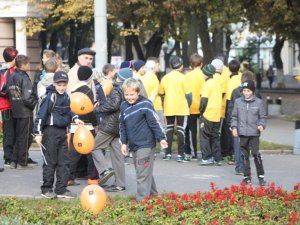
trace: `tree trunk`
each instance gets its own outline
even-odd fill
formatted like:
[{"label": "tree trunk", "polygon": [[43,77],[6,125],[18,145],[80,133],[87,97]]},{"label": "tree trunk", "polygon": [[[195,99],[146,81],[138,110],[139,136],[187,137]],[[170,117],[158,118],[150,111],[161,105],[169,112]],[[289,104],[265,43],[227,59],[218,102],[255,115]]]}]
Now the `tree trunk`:
[{"label": "tree trunk", "polygon": [[137,35],[132,35],[133,44],[135,48],[137,55],[138,59],[146,61],[145,60],[145,59],[140,43]]},{"label": "tree trunk", "polygon": [[41,45],[41,48],[42,50],[40,55],[42,59],[43,51],[43,50],[47,48],[47,31],[41,31],[39,37]]},{"label": "tree trunk", "polygon": [[218,54],[223,53],[223,30],[221,29],[219,30],[218,30],[214,32],[213,31],[213,36],[212,41],[214,52],[214,56],[216,56]]},{"label": "tree trunk", "polygon": [[[131,60],[133,59],[132,46],[132,35],[127,35],[129,36],[125,36],[125,60]],[[124,29],[130,29],[131,27],[131,26],[130,22],[124,22]]]},{"label": "tree trunk", "polygon": [[182,55],[183,63],[184,67],[189,67],[189,62],[188,47],[188,43],[189,42],[186,41],[182,42]]},{"label": "tree trunk", "polygon": [[208,21],[207,12],[205,11],[201,11],[198,16],[199,26],[199,37],[200,37],[203,54],[204,60],[203,59],[204,64],[210,63],[212,60],[214,56],[214,54],[212,44],[210,38],[208,26]]},{"label": "tree trunk", "polygon": [[57,50],[58,38],[58,34],[57,30],[53,30],[52,34],[51,35],[49,49],[53,50],[55,53]]},{"label": "tree trunk", "polygon": [[277,87],[279,88],[283,88],[285,87],[283,71],[283,63],[280,54],[284,44],[285,38],[280,38],[277,34],[275,44],[273,48],[273,55],[275,63],[277,70],[277,75],[276,73],[277,79]]},{"label": "tree trunk", "polygon": [[75,54],[76,56],[74,49],[75,51],[76,31],[76,27],[73,21],[70,24],[70,33],[69,48],[68,53],[69,63],[70,69],[75,64],[77,59],[75,58]]},{"label": "tree trunk", "polygon": [[198,31],[198,27],[194,25],[197,24],[197,17],[195,13],[194,12],[191,16],[191,22],[189,28],[189,42],[188,51],[188,56],[192,55],[194,53],[198,53],[198,35],[197,37]]},{"label": "tree trunk", "polygon": [[115,36],[111,31],[111,25],[109,22],[107,25],[107,51],[108,63],[112,62],[111,61],[112,51],[112,44],[115,37]]},{"label": "tree trunk", "polygon": [[149,40],[145,45],[146,51],[146,59],[152,56],[157,57],[158,59],[161,49],[161,47],[163,43],[162,31],[158,31],[154,33]]}]

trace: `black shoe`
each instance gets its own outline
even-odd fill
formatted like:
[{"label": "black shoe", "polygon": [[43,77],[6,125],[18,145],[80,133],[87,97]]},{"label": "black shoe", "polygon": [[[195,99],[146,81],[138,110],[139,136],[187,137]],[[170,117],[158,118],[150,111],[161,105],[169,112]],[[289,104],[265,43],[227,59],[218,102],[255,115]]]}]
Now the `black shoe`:
[{"label": "black shoe", "polygon": [[0,172],[3,172],[4,170],[4,168],[0,168]]},{"label": "black shoe", "polygon": [[105,191],[110,192],[124,192],[126,190],[125,187],[123,187],[112,185],[114,186],[112,186],[105,188]]},{"label": "black shoe", "polygon": [[10,165],[11,161],[9,160],[5,160],[4,165],[4,167],[10,167]]},{"label": "black shoe", "polygon": [[76,194],[71,192],[68,190],[64,193],[62,194],[57,194],[57,198],[61,198],[72,199],[77,197],[77,195]]},{"label": "black shoe", "polygon": [[244,177],[243,182],[243,183],[247,185],[251,185],[252,183],[251,178],[249,177]]},{"label": "black shoe", "polygon": [[17,163],[13,162],[10,162],[9,168],[10,167],[12,169],[16,169],[17,167]]},{"label": "black shoe", "polygon": [[243,171],[239,169],[236,169],[235,172],[236,175],[243,175]]},{"label": "black shoe", "polygon": [[106,183],[109,179],[111,177],[114,175],[114,170],[111,168],[108,169],[104,171],[104,172],[100,174],[99,179],[100,179],[99,184],[102,185]]},{"label": "black shoe", "polygon": [[27,163],[29,165],[38,165],[38,162],[35,161],[30,158],[28,158]]},{"label": "black shoe", "polygon": [[33,169],[33,166],[28,165],[24,165],[18,164],[16,168],[18,170],[24,170],[29,169]]},{"label": "black shoe", "polygon": [[266,182],[264,178],[265,177],[260,177],[258,178],[259,182],[259,185],[262,186],[266,186]]},{"label": "black shoe", "polygon": [[76,186],[80,185],[80,183],[75,181],[76,180],[68,180],[67,185],[68,186]]},{"label": "black shoe", "polygon": [[50,191],[43,193],[42,191],[41,196],[43,196],[44,198],[51,199],[58,197],[57,196],[51,189]]}]

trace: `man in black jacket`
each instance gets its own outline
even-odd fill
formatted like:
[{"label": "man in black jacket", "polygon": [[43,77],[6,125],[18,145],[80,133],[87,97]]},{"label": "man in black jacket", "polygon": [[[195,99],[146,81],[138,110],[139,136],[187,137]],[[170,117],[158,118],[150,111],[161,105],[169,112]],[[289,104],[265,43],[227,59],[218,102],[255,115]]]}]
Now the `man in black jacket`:
[{"label": "man in black jacket", "polygon": [[121,151],[121,147],[119,139],[119,122],[120,106],[124,98],[122,89],[122,85],[125,80],[133,76],[133,71],[129,68],[122,68],[117,74],[117,78],[109,95],[106,102],[100,102],[96,104],[95,111],[97,113],[104,113],[104,118],[100,121],[99,128],[95,140],[95,147],[92,153],[95,165],[100,175],[100,179],[101,185],[103,184],[113,175],[111,170],[108,170],[108,165],[107,161],[104,156],[102,150],[105,150],[109,147],[113,148],[110,153],[112,164],[114,171],[116,180],[116,184],[111,187],[106,189],[106,191],[115,192],[125,191],[125,172],[124,157]]},{"label": "man in black jacket", "polygon": [[32,142],[32,138],[31,133],[33,125],[33,111],[38,100],[36,93],[34,91],[32,83],[27,72],[31,68],[29,63],[30,57],[23,55],[18,55],[15,60],[16,64],[16,69],[14,73],[9,77],[8,84],[8,90],[9,98],[11,105],[13,118],[17,119],[16,120],[16,138],[13,150],[12,160],[10,164],[10,168],[15,169],[23,169],[28,168],[28,151],[30,147]]}]

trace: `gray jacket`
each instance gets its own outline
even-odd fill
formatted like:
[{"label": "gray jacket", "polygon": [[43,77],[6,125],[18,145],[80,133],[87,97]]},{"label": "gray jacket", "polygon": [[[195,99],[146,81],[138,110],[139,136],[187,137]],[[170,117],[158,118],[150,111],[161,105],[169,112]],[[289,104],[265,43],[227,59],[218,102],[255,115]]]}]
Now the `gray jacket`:
[{"label": "gray jacket", "polygon": [[256,126],[262,125],[265,129],[266,125],[266,117],[267,119],[265,108],[263,101],[255,96],[254,96],[252,100],[248,101],[245,100],[244,97],[239,97],[241,98],[236,99],[232,113],[231,118],[231,128],[237,128],[239,136],[260,136],[260,133]]}]

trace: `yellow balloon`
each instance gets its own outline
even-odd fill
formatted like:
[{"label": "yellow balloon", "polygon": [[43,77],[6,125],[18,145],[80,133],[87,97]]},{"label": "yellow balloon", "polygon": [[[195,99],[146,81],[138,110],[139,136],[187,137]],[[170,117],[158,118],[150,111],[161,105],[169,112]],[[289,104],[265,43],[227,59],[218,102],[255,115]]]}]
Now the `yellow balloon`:
[{"label": "yellow balloon", "polygon": [[98,185],[93,184],[85,187],[81,193],[80,197],[81,207],[86,210],[90,211],[95,215],[96,215],[104,209],[106,204],[107,196],[104,190]]},{"label": "yellow balloon", "polygon": [[85,127],[83,126],[79,126],[81,127],[78,127],[74,134],[73,141],[74,148],[77,149],[75,150],[81,154],[89,154],[94,148],[95,140],[94,142],[94,137],[90,131]]},{"label": "yellow balloon", "polygon": [[85,94],[80,92],[75,92],[71,94],[70,99],[70,107],[72,112],[78,115],[83,115],[93,112],[93,104],[89,97]]}]

